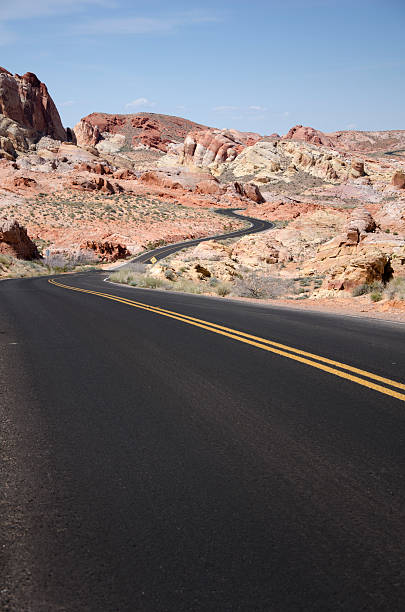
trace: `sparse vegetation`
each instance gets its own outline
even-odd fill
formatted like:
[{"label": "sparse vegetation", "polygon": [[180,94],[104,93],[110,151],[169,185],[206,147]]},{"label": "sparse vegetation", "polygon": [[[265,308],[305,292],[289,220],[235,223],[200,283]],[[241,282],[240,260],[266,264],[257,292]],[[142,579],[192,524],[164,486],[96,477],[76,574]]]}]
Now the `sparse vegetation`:
[{"label": "sparse vegetation", "polygon": [[251,297],[257,299],[264,299],[268,298],[272,299],[280,297],[292,292],[293,292],[294,285],[290,279],[286,279],[278,276],[272,276],[264,275],[253,271],[249,271],[243,274],[242,278],[236,280],[233,291],[237,295],[244,297]]},{"label": "sparse vegetation", "polygon": [[386,286],[384,294],[388,299],[393,300],[391,299],[405,300],[405,278],[397,278],[391,280]]},{"label": "sparse vegetation", "polygon": [[352,291],[352,297],[358,297],[358,296],[370,294],[371,296],[374,295],[374,299],[372,296],[371,299],[374,301],[379,301],[380,297],[379,299],[375,299],[377,295],[381,295],[385,288],[384,284],[380,281],[375,281],[372,283],[364,283],[355,287]]},{"label": "sparse vegetation", "polygon": [[0,278],[21,278],[32,277],[64,273],[62,272],[74,271],[78,272],[87,271],[94,269],[96,261],[93,254],[84,252],[73,255],[66,255],[56,254],[45,259],[30,261],[21,260],[11,256],[0,254]]}]

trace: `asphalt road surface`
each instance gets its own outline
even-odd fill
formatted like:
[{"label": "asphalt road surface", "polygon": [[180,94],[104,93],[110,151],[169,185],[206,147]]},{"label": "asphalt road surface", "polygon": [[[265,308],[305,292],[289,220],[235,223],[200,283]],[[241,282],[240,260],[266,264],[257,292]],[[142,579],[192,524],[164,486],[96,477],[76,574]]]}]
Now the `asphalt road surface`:
[{"label": "asphalt road surface", "polygon": [[[152,251],[142,253],[131,260],[131,262],[146,263],[150,262],[151,257],[155,257],[156,261],[162,259],[180,250],[185,247],[190,247],[209,240],[241,237],[248,234],[258,233],[273,228],[274,224],[270,222],[253,218],[238,214],[234,211],[239,209],[216,209],[215,212],[224,216],[249,222],[249,226],[243,229],[214,236],[195,239],[163,246]],[[122,268],[129,264],[123,264]]]},{"label": "asphalt road surface", "polygon": [[318,611],[404,611],[405,605],[405,325],[307,312],[215,298],[137,289],[102,282],[105,275],[89,274],[0,282],[0,383],[2,475],[1,611],[183,612]]}]

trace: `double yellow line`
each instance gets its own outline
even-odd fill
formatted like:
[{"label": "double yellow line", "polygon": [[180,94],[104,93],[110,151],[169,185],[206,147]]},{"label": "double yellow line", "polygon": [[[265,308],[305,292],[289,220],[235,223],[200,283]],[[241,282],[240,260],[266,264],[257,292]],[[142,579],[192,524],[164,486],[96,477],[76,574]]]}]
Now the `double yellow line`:
[{"label": "double yellow line", "polygon": [[59,283],[51,278],[48,282],[56,286],[69,290],[93,295],[114,301],[163,316],[174,319],[229,338],[296,361],[353,382],[376,391],[403,401],[405,400],[405,384],[378,375],[331,359],[276,342],[207,321],[172,311],[142,303],[137,301],[110,294],[88,290]]}]

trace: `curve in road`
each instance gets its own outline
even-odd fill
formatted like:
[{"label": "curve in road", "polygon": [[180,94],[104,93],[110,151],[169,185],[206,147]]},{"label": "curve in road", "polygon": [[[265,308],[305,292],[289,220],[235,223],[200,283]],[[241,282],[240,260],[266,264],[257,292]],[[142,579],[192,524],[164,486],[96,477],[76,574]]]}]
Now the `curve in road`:
[{"label": "curve in road", "polygon": [[186,247],[190,247],[209,240],[218,239],[223,239],[241,237],[245,235],[257,233],[273,228],[274,224],[268,221],[258,219],[237,214],[235,211],[240,209],[216,209],[215,212],[225,216],[242,220],[250,223],[250,227],[228,233],[190,240],[163,246],[143,253],[131,259],[131,261],[116,267],[116,269],[124,267],[133,263],[148,263],[153,257],[158,261]]}]

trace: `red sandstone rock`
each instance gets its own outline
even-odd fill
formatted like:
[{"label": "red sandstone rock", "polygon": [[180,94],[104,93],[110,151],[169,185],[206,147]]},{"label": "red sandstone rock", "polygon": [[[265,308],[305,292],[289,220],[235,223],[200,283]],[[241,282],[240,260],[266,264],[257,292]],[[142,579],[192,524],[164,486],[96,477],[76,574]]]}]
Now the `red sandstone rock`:
[{"label": "red sandstone rock", "polygon": [[13,182],[15,187],[29,187],[27,188],[35,187],[37,184],[36,180],[32,178],[24,177],[14,177]]},{"label": "red sandstone rock", "polygon": [[187,134],[192,130],[206,129],[204,126],[182,118],[152,113],[142,113],[122,115],[112,115],[101,113],[93,113],[81,119],[74,129],[78,144],[82,146],[96,146],[104,137],[105,132],[110,135],[119,134],[125,136],[125,145],[136,147],[142,145],[166,152],[169,144],[182,142]]},{"label": "red sandstone rock", "polygon": [[172,189],[182,189],[183,187],[180,182],[173,178],[162,172],[154,171],[148,171],[141,174],[140,181],[147,184]]},{"label": "red sandstone rock", "polygon": [[365,176],[364,163],[362,160],[354,159],[351,162],[351,175],[353,178],[357,178]]},{"label": "red sandstone rock", "polygon": [[264,203],[265,201],[258,187],[254,184],[249,183],[245,184],[242,184],[238,182],[234,182],[234,187],[236,191],[240,196],[245,197],[257,203]]},{"label": "red sandstone rock", "polygon": [[88,241],[82,245],[81,244],[81,248],[93,251],[97,255],[101,261],[109,262],[113,262],[119,259],[123,259],[131,255],[126,246],[116,242],[104,241]]},{"label": "red sandstone rock", "polygon": [[0,253],[10,255],[19,259],[31,260],[40,258],[38,250],[34,242],[29,237],[26,228],[20,226],[16,220],[7,220],[5,217],[0,223]]},{"label": "red sandstone rock", "polygon": [[125,180],[133,180],[137,178],[135,174],[129,170],[127,169],[123,169],[117,171],[113,173],[113,177],[116,179]]},{"label": "red sandstone rock", "polygon": [[399,189],[405,189],[405,173],[400,171],[396,171],[398,172],[395,172],[392,178],[391,184],[396,188]]},{"label": "red sandstone rock", "polygon": [[199,167],[206,167],[213,163],[218,164],[233,161],[236,157],[246,146],[250,146],[256,142],[261,138],[259,134],[243,133],[232,130],[221,130],[207,129],[203,131],[190,132],[186,137],[184,141],[184,163],[189,164],[193,164]]},{"label": "red sandstone rock", "polygon": [[113,174],[110,168],[104,164],[99,163],[95,164],[85,163],[87,162],[83,162],[76,165],[75,169],[82,172],[88,172],[100,175]]},{"label": "red sandstone rock", "polygon": [[107,193],[113,194],[122,192],[123,188],[119,185],[110,183],[107,179],[104,178],[100,177],[88,179],[84,179],[79,177],[72,180],[72,187],[78,189],[96,191],[94,190],[101,191]]},{"label": "red sandstone rock", "polygon": [[66,140],[66,133],[62,125],[59,114],[45,84],[39,81],[35,74],[29,72],[22,76],[17,75],[13,76],[3,68],[0,72],[0,113],[16,122],[21,126],[32,130],[39,135],[46,135],[62,141]]},{"label": "red sandstone rock", "polygon": [[217,196],[221,195],[226,191],[226,187],[220,185],[217,181],[213,180],[204,180],[197,183],[195,190],[196,194],[209,195],[217,195]]},{"label": "red sandstone rock", "polygon": [[305,127],[301,125],[296,126],[292,127],[286,135],[282,137],[282,140],[298,140],[308,142],[316,145],[320,145],[333,148],[333,143],[329,137],[324,133],[311,127]]}]

